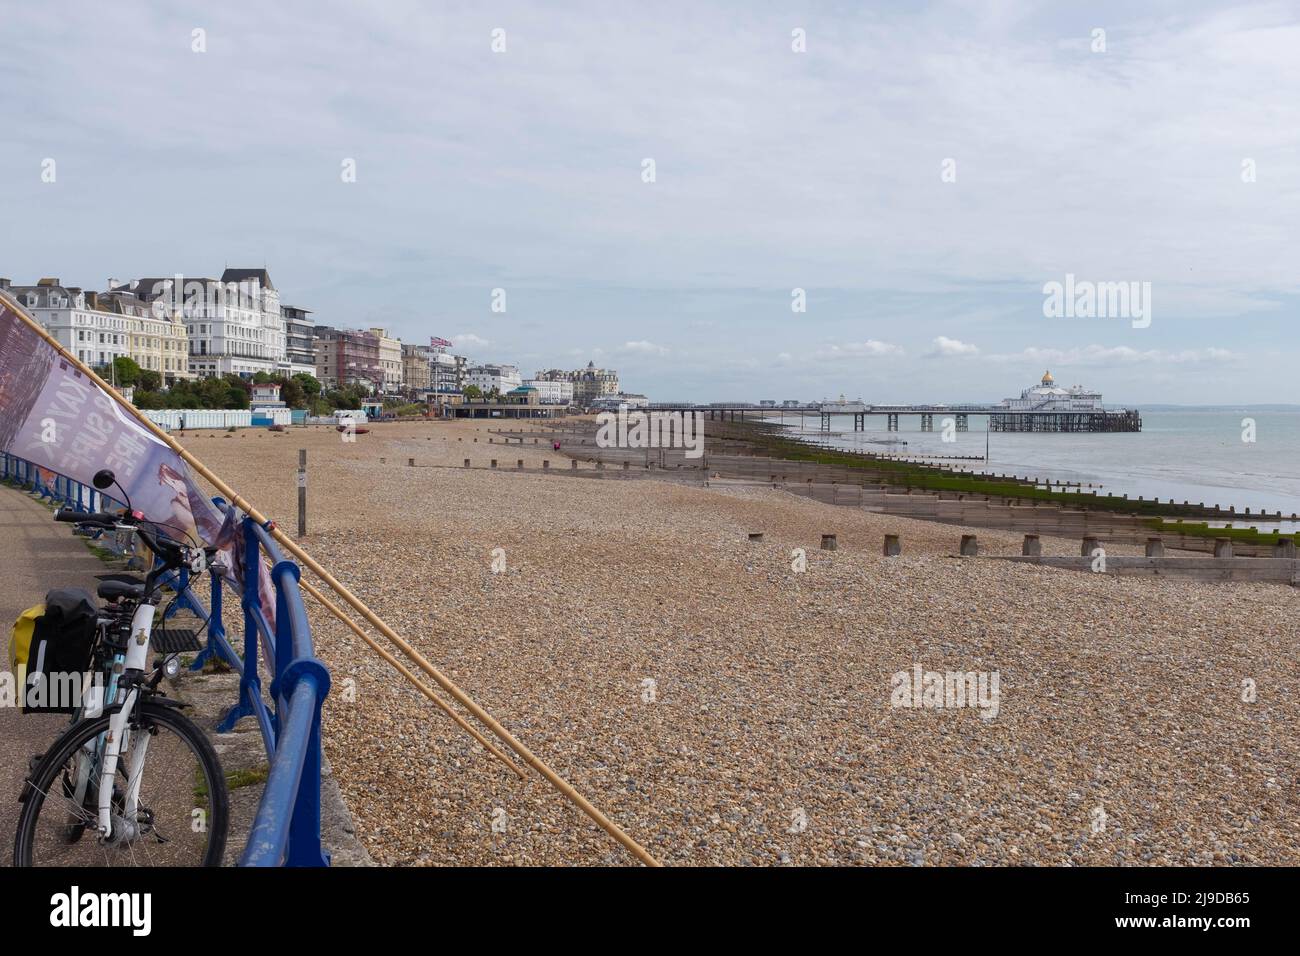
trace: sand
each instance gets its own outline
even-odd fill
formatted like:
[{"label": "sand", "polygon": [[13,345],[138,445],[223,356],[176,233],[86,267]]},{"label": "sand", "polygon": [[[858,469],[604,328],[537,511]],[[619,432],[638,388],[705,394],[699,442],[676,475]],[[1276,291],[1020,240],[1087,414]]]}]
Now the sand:
[{"label": "sand", "polygon": [[[1019,554],[1020,535],[888,517],[814,502],[766,487],[610,480],[461,468],[461,461],[569,465],[546,445],[488,445],[487,423],[381,424],[349,445],[328,428],[186,434],[181,441],[288,530],[295,526],[297,450],[309,449],[309,551],[538,754],[666,864],[1300,864],[1300,818],[1296,806],[1300,670],[1294,643],[1300,591],[1284,586],[1114,577],[954,557],[960,533],[977,533],[984,553]],[[325,746],[368,852],[384,864],[631,864],[633,858],[534,774],[521,782],[435,709],[343,627],[313,607],[314,636],[336,686],[325,708]],[[891,707],[894,674],[935,670],[998,676],[997,706]],[[1044,553],[1078,554],[1079,541],[1043,538]],[[885,532],[902,535],[902,557],[880,556]],[[819,551],[821,534],[837,533],[839,551]],[[792,570],[794,549],[804,549],[806,571]]]}]

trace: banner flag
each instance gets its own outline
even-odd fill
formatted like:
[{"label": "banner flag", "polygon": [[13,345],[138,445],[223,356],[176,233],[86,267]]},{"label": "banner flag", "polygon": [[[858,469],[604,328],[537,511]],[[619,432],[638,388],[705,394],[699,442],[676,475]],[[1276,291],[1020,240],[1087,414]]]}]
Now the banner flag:
[{"label": "banner flag", "polygon": [[[209,498],[179,455],[129,414],[101,386],[41,336],[17,313],[21,307],[0,293],[0,450],[27,460],[43,468],[91,487],[96,471],[111,469],[133,508],[178,541],[217,547],[234,585],[242,589],[243,541],[235,526],[233,509],[224,515]],[[272,622],[275,607],[268,575],[263,568],[262,608]],[[106,494],[114,499],[121,493],[111,488]]]}]

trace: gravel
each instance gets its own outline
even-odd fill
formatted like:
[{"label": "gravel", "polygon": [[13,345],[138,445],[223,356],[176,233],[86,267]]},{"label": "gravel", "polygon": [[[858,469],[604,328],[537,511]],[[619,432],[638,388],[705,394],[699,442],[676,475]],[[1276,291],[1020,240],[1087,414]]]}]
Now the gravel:
[{"label": "gravel", "polygon": [[[513,471],[516,460],[570,467],[550,446],[488,444],[487,424],[456,423],[378,424],[350,445],[328,428],[186,434],[181,441],[285,528],[295,528],[297,449],[309,452],[309,551],[572,784],[667,865],[1300,864],[1300,814],[1296,813],[1300,670],[1293,637],[1300,593],[1289,587],[1107,576],[953,557],[962,531],[978,533],[982,554],[1019,554],[1021,535],[896,518],[823,504],[765,487],[587,479]],[[325,747],[366,848],[379,863],[398,865],[628,865],[632,857],[533,773],[521,782],[444,717],[346,629],[309,603],[319,652],[335,678],[325,709]],[[997,715],[986,720],[977,707],[891,707],[892,674],[926,670],[998,674]],[[1079,541],[1044,537],[1044,554],[1078,554]],[[883,533],[901,534],[903,556],[881,557]],[[821,534],[837,533],[839,551],[820,551]],[[802,548],[807,571],[792,571],[792,550]],[[493,456],[506,471],[480,471]],[[498,547],[506,568],[491,570]]]}]

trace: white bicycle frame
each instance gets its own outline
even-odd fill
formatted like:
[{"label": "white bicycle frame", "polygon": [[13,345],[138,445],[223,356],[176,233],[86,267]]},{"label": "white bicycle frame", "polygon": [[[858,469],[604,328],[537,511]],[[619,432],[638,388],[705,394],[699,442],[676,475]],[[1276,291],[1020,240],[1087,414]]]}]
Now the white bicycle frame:
[{"label": "white bicycle frame", "polygon": [[[111,716],[103,754],[98,795],[98,823],[102,836],[107,839],[112,835],[111,812],[113,785],[121,751],[126,744],[129,733],[128,723],[138,696],[138,688],[132,688],[119,710]],[[134,612],[124,667],[126,673],[145,671],[149,658],[150,640],[156,605],[141,603]],[[139,790],[149,735],[145,734],[131,753],[131,762],[128,768],[128,784],[123,815],[125,820],[134,822],[138,805]]]}]

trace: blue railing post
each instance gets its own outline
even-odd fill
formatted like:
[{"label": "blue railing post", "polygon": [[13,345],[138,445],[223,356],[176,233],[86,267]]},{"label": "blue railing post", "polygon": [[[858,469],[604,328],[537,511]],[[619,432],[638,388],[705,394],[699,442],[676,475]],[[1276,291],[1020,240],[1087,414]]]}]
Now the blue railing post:
[{"label": "blue railing post", "polygon": [[320,786],[322,767],[321,728],[321,709],[328,690],[329,673],[317,660],[302,663],[314,665],[324,674],[324,683],[315,675],[300,677],[305,682],[309,682],[313,689],[311,727],[294,803],[285,865],[299,867],[330,866],[330,855],[321,845]]},{"label": "blue railing post", "polygon": [[242,521],[244,538],[245,560],[242,607],[244,612],[245,632],[243,664],[240,678],[239,700],[227,713],[218,726],[218,733],[228,733],[242,717],[255,714],[254,701],[261,700],[261,682],[258,672],[259,648],[258,644],[259,634],[254,608],[258,598],[257,574],[260,561],[258,540],[252,530],[253,524],[246,516]]}]

